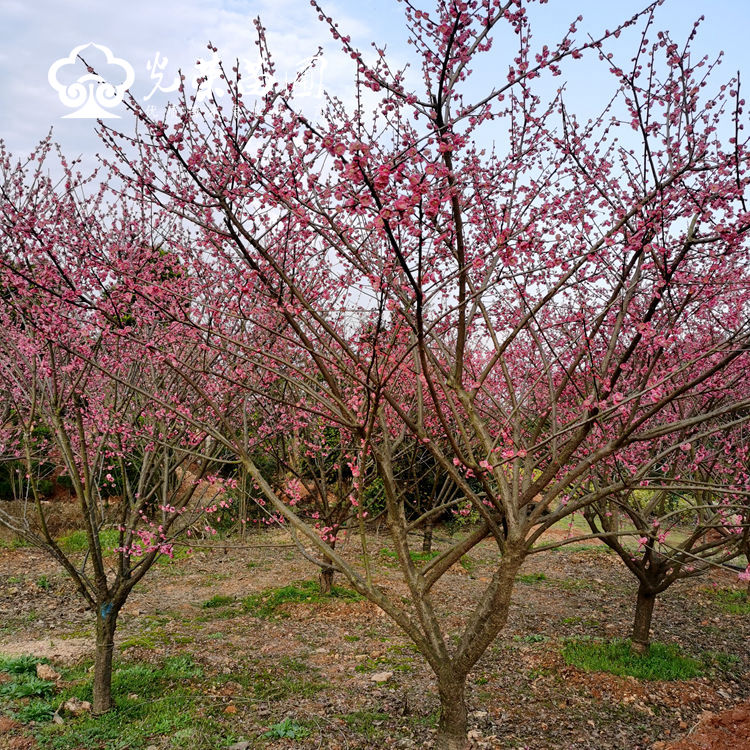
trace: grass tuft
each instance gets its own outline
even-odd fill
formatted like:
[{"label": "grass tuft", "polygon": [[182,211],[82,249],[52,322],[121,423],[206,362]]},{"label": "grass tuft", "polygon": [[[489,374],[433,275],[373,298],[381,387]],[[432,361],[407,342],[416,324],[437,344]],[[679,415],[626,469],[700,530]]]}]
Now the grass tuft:
[{"label": "grass tuft", "polygon": [[0,657],[0,672],[4,672],[12,674],[36,674],[36,665],[39,663],[49,663],[49,660],[45,658],[39,658],[29,655],[23,655],[16,657]]},{"label": "grass tuft", "polygon": [[385,732],[385,725],[391,718],[390,714],[379,711],[361,710],[346,714],[341,717],[347,725],[350,728],[359,736],[367,740],[373,740],[380,739]]},{"label": "grass tuft", "polygon": [[203,603],[201,607],[205,609],[222,607],[230,605],[234,602],[234,596],[216,595],[211,598]]},{"label": "grass tuft", "polygon": [[[59,543],[60,548],[67,554],[74,553],[84,553],[89,550],[89,546],[87,534],[84,530],[76,530],[67,535],[60,538]],[[99,532],[99,539],[102,549],[105,554],[111,553],[119,544],[119,532],[115,529],[105,529]]]},{"label": "grass tuft", "polygon": [[630,676],[647,680],[683,680],[700,676],[704,673],[700,662],[682,654],[679,646],[672,644],[652,643],[648,655],[639,655],[632,652],[628,641],[619,639],[608,641],[584,639],[571,639],[566,642],[561,653],[566,663],[589,672],[606,672],[621,676]]},{"label": "grass tuft", "polygon": [[750,615],[750,600],[747,599],[745,592],[733,589],[717,589],[712,593],[720,609],[727,613],[732,614]]},{"label": "grass tuft", "polygon": [[516,577],[516,581],[521,583],[530,584],[538,583],[547,580],[547,576],[543,573],[539,572],[540,573],[533,573],[518,575]]},{"label": "grass tuft", "polygon": [[[417,550],[413,550],[409,552],[409,554],[412,561],[418,563],[423,563],[428,562],[440,555],[440,550],[432,550],[428,552]],[[397,551],[384,547],[379,550],[379,554],[389,566],[392,565],[397,564],[398,556]]]},{"label": "grass tuft", "polygon": [[35,674],[22,673],[16,675],[14,679],[6,683],[0,684],[0,697],[13,699],[36,698],[45,698],[51,696],[55,690],[55,683],[38,678]]},{"label": "grass tuft", "polygon": [[286,718],[270,727],[263,735],[264,738],[273,739],[302,739],[310,735],[310,730],[288,716]]},{"label": "grass tuft", "polygon": [[103,748],[128,748],[132,750],[142,750],[152,743],[151,739],[160,737],[182,738],[185,746],[198,750],[214,750],[217,738],[221,738],[221,746],[234,737],[230,728],[222,726],[217,719],[208,715],[199,706],[200,691],[197,682],[203,675],[203,670],[185,655],[166,658],[160,666],[143,663],[120,663],[115,666],[112,684],[115,709],[105,715],[96,717],[89,714],[67,719],[63,725],[52,724],[53,707],[72,697],[91,701],[91,675],[84,665],[63,671],[64,687],[49,700],[16,701],[13,706],[15,717],[25,723],[35,722],[32,729],[40,747],[56,750],[99,750]]},{"label": "grass tuft", "polygon": [[710,650],[702,652],[701,659],[706,667],[712,670],[718,670],[733,675],[739,675],[742,670],[742,661],[738,656],[731,654]]},{"label": "grass tuft", "polygon": [[315,603],[324,602],[334,598],[350,601],[358,601],[363,598],[353,590],[337,586],[333,586],[330,594],[322,594],[317,581],[309,580],[297,582],[284,587],[269,589],[258,594],[254,594],[244,598],[242,602],[243,611],[259,618],[270,619],[276,617],[289,617],[283,610],[277,611],[284,605],[294,603]]}]

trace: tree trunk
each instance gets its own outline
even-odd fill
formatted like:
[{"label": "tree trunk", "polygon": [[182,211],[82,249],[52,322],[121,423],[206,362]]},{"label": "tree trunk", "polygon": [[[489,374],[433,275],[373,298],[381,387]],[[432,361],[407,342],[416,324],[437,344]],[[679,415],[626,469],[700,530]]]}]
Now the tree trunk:
[{"label": "tree trunk", "polygon": [[650,629],[656,594],[651,592],[641,584],[638,590],[634,622],[631,641],[631,648],[635,653],[644,655],[648,653],[650,642]]},{"label": "tree trunk", "polygon": [[434,524],[429,520],[425,525],[423,533],[422,552],[426,553],[430,553],[432,550],[433,532]]},{"label": "tree trunk", "polygon": [[465,701],[465,678],[455,677],[439,681],[438,687],[441,704],[439,723],[435,746],[436,750],[464,750],[468,749],[467,728],[467,711]]},{"label": "tree trunk", "polygon": [[113,706],[111,691],[113,650],[114,646],[114,636],[117,622],[118,610],[114,609],[110,602],[99,605],[97,616],[96,641],[96,653],[94,671],[93,698],[93,707],[92,712],[96,715],[108,712]]},{"label": "tree trunk", "polygon": [[330,567],[322,567],[319,578],[320,586],[320,593],[324,595],[330,594],[332,589],[334,577],[334,568]]}]

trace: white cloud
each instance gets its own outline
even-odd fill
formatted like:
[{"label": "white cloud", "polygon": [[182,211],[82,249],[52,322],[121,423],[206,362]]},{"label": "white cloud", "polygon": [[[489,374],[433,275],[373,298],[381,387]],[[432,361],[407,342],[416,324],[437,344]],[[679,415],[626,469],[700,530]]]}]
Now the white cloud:
[{"label": "white cloud", "polygon": [[[205,46],[209,40],[218,48],[223,58],[231,62],[236,58],[256,59],[254,17],[259,16],[268,30],[268,42],[276,60],[280,76],[293,75],[296,65],[323,46],[331,62],[335,60],[338,48],[306,0],[174,0],[117,2],[96,0],[69,0],[63,4],[53,0],[40,0],[32,4],[5,0],[2,4],[3,23],[0,27],[0,135],[14,152],[27,153],[52,126],[65,151],[94,155],[100,147],[94,135],[95,121],[80,120],[75,123],[61,119],[68,111],[47,82],[47,71],[54,61],[67,56],[74,47],[90,41],[107,46],[116,55],[130,61],[137,74],[131,92],[141,101],[151,92],[157,79],[151,79],[147,65],[158,53],[169,60],[163,72],[163,85],[171,83],[179,67],[190,79],[197,59],[210,56]],[[369,39],[368,25],[344,7],[333,9],[347,33]],[[339,90],[351,77],[351,66],[343,76],[341,64],[327,64],[325,86]],[[165,96],[154,95],[152,103],[161,107],[166,101]]]},{"label": "white cloud", "polygon": [[[352,91],[353,67],[306,0],[65,0],[0,0],[0,135],[14,152],[28,152],[54,124],[56,137],[68,153],[92,155],[101,147],[94,135],[94,121],[61,119],[68,111],[47,82],[47,69],[56,59],[67,56],[73,47],[90,41],[105,45],[132,64],[137,76],[131,91],[142,101],[155,85],[145,65],[159,53],[168,58],[163,81],[170,84],[179,66],[189,75],[196,59],[209,56],[205,45],[210,38],[226,59],[254,56],[256,35],[251,19],[261,15],[281,75],[293,72],[297,63],[323,46],[327,62],[322,83],[331,91],[348,101]],[[695,48],[714,51],[721,46],[728,47],[728,59],[722,77],[747,64],[750,50],[743,39],[750,15],[750,4],[716,0],[709,10],[701,0],[682,0],[666,4],[658,13],[657,27],[671,27],[683,38],[694,16],[704,11],[707,17]],[[412,53],[406,46],[402,7],[396,0],[322,0],[327,13],[337,19],[341,33],[350,34],[362,51],[369,54],[371,39],[386,43],[399,68]],[[600,0],[579,0],[573,10],[567,3],[551,3],[535,10],[544,24],[535,37],[540,40],[560,36],[575,13],[584,12],[588,31],[610,26],[642,4],[639,0],[623,0],[614,8],[602,5]],[[506,71],[514,50],[498,43],[489,62],[476,65],[481,80],[476,88],[485,91]],[[155,95],[148,103],[163,107],[167,97]],[[413,70],[409,79],[419,84],[419,73]],[[315,103],[310,100],[304,102],[306,109]],[[432,5],[431,0],[423,0],[424,7]]]}]

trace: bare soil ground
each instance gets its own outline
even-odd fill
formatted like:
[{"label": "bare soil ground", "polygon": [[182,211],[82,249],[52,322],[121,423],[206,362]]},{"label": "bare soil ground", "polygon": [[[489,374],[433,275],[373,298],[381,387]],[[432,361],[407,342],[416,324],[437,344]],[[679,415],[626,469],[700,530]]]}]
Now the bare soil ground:
[{"label": "bare soil ground", "polygon": [[[430,670],[391,621],[369,602],[338,599],[286,605],[273,620],[244,613],[239,601],[250,594],[316,576],[316,569],[288,545],[289,539],[280,532],[249,537],[246,549],[233,542],[211,549],[195,549],[191,556],[155,567],[132,595],[120,618],[115,659],[158,662],[166,656],[186,654],[202,666],[211,687],[204,696],[207,705],[220,705],[234,736],[244,736],[253,748],[418,748],[431,746],[438,704]],[[565,663],[560,652],[566,637],[628,637],[636,585],[619,560],[601,545],[585,544],[534,555],[527,562],[517,584],[507,627],[469,677],[470,737],[475,748],[631,750],[716,750],[750,748],[750,617],[720,610],[713,589],[735,586],[736,577],[728,573],[675,586],[658,600],[654,618],[654,639],[675,644],[707,665],[704,677],[674,682],[653,682],[582,671]],[[32,549],[0,550],[0,654],[33,653],[63,664],[88,659],[93,655],[93,619],[52,561]],[[495,551],[487,541],[447,574],[433,596],[451,631],[458,634],[465,614],[487,581]],[[3,716],[0,703],[0,746],[20,750],[38,747],[23,728]],[[311,733],[303,739],[263,739],[263,732],[287,716],[305,723]],[[379,554],[376,581],[396,593],[404,587],[391,557]],[[215,594],[231,598],[230,603],[213,609],[202,606]],[[171,748],[170,737],[149,739],[152,748]],[[375,551],[387,545],[384,538],[371,537],[368,544]],[[721,744],[729,733],[734,744]],[[217,749],[228,744],[217,738]]]}]

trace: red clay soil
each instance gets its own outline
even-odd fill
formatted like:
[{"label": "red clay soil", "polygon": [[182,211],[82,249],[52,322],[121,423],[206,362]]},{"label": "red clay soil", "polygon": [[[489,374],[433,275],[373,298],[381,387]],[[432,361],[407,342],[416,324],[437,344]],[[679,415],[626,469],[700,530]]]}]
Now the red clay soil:
[{"label": "red clay soil", "polygon": [[669,743],[657,743],[653,746],[653,750],[750,750],[750,700],[718,714],[707,712],[693,730],[685,738]]}]

